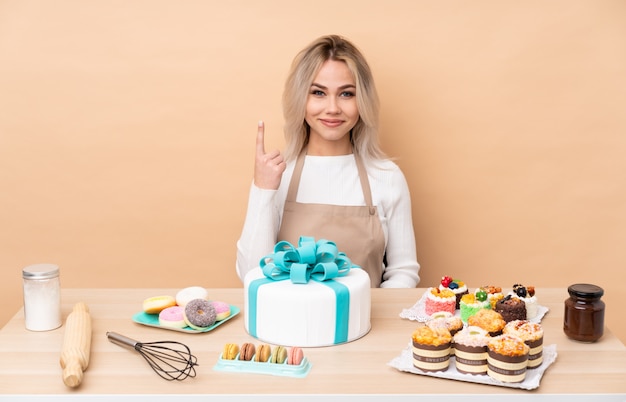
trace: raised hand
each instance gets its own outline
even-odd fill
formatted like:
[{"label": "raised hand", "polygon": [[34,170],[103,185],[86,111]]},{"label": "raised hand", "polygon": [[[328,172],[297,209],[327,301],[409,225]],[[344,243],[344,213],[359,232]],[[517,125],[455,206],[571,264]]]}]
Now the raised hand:
[{"label": "raised hand", "polygon": [[286,168],[286,163],[282,155],[279,150],[275,150],[266,153],[264,143],[264,125],[263,121],[259,121],[256,142],[256,152],[254,174],[254,182],[257,187],[265,189],[278,189],[281,181],[282,175]]}]

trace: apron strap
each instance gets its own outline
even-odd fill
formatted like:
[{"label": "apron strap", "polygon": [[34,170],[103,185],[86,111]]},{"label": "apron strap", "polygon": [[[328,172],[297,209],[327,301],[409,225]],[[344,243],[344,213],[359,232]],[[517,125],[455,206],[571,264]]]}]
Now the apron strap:
[{"label": "apron strap", "polygon": [[[359,175],[360,182],[364,198],[367,206],[369,207],[370,215],[374,215],[376,213],[376,209],[373,204],[367,172],[361,158],[354,154],[356,164]],[[306,148],[304,148],[297,158],[296,162],[288,190],[286,201],[295,202],[298,189],[299,189],[300,180],[306,154]]]}]

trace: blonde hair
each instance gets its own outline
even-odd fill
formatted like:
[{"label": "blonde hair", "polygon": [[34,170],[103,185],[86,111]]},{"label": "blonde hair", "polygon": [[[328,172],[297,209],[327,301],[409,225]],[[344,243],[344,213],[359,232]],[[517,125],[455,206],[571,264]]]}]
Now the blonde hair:
[{"label": "blonde hair", "polygon": [[354,153],[366,159],[386,159],[385,155],[378,143],[379,111],[379,100],[370,67],[361,52],[348,40],[336,35],[331,35],[318,38],[297,54],[293,61],[285,86],[283,94],[283,112],[285,120],[284,131],[286,142],[285,158],[289,160],[296,158],[308,143],[309,127],[305,120],[306,104],[311,85],[323,63],[329,60],[345,62],[354,77],[356,85],[356,98],[359,115],[359,119],[351,132],[351,141]]}]

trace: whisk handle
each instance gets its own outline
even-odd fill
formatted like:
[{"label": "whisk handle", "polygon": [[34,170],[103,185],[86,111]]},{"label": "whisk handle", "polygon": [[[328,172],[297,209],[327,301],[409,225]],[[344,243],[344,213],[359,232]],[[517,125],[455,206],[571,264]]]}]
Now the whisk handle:
[{"label": "whisk handle", "polygon": [[113,343],[123,346],[126,346],[136,350],[141,346],[141,343],[133,339],[127,337],[118,333],[112,332],[107,332],[106,334],[108,339]]}]

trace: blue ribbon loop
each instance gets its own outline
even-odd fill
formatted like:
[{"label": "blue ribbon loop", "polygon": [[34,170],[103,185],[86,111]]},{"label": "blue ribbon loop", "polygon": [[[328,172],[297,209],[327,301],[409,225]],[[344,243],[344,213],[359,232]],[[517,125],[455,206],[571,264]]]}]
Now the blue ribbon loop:
[{"label": "blue ribbon loop", "polygon": [[260,267],[267,278],[277,281],[289,279],[294,283],[303,284],[312,279],[316,281],[325,281],[347,275],[351,268],[361,268],[352,263],[345,253],[339,252],[335,243],[329,240],[321,239],[316,242],[314,238],[302,236],[299,240],[297,248],[287,241],[280,241],[275,245],[273,253],[263,257],[260,261]]}]

